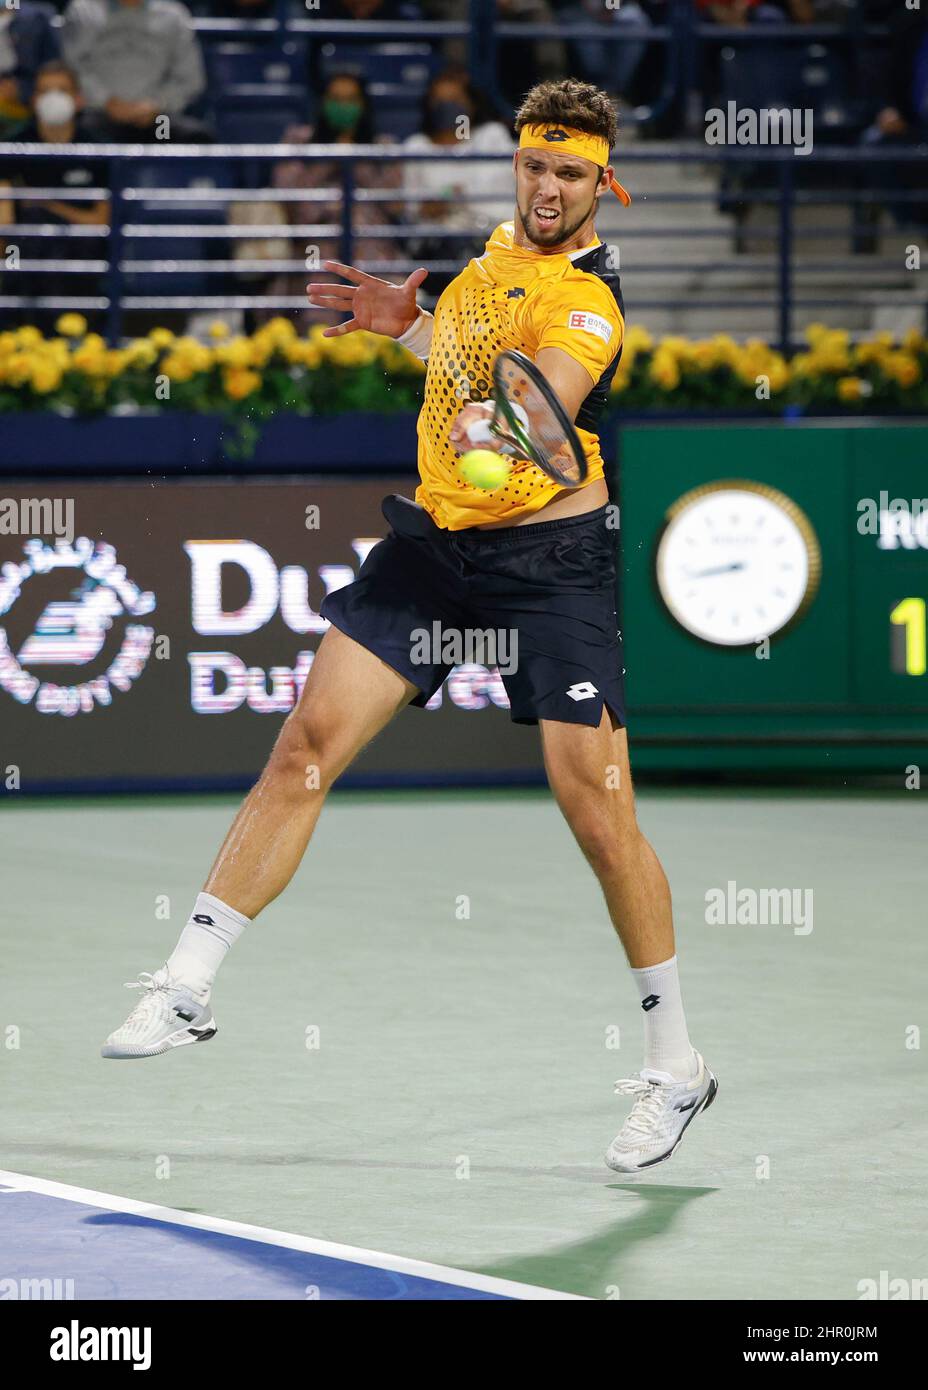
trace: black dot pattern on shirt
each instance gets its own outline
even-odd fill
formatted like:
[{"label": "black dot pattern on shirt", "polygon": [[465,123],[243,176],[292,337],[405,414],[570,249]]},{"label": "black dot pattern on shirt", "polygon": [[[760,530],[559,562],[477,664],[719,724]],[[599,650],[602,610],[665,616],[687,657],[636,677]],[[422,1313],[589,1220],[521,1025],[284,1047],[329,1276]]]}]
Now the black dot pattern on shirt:
[{"label": "black dot pattern on shirt", "polygon": [[[429,465],[473,497],[474,490],[460,474],[460,456],[449,442],[451,424],[467,403],[487,400],[492,393],[492,366],[499,352],[511,347],[533,355],[534,345],[528,343],[514,322],[514,301],[508,299],[508,284],[479,282],[471,262],[442,294],[437,305],[422,408],[427,435]],[[482,496],[493,504],[487,515],[500,515],[540,494],[549,492],[552,484],[527,461],[516,461],[503,488]]]}]

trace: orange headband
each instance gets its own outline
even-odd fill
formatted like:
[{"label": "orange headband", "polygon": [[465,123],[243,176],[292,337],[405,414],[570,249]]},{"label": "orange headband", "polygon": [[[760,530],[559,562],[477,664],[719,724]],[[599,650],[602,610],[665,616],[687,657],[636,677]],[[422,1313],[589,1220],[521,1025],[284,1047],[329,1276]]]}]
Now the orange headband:
[{"label": "orange headband", "polygon": [[[608,166],[610,149],[606,139],[574,129],[551,124],[524,126],[520,132],[519,148],[552,149],[555,145],[560,152],[584,158],[603,168]],[[632,202],[631,197],[622,185],[613,176],[610,180],[610,188],[626,207]]]}]

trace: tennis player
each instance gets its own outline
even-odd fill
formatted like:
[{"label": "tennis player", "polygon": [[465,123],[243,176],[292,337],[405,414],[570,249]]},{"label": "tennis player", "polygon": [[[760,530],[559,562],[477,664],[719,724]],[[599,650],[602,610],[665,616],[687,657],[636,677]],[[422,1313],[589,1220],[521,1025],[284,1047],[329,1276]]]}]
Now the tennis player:
[{"label": "tennis player", "polygon": [[[285,722],[263,774],[241,807],[173,952],[159,971],[138,977],[141,1000],[101,1049],[105,1058],[151,1057],[216,1034],[209,998],[219,965],[239,935],[289,883],[307,847],[329,787],[367,743],[405,706],[424,706],[450,673],[438,651],[424,664],[413,633],[505,630],[517,639],[515,670],[502,674],[515,722],[539,726],[546,772],[557,803],[598,880],[641,998],[645,1054],[639,1074],[616,1083],[616,1092],[633,1097],[631,1111],[605,1156],[609,1167],[626,1174],[648,1169],[671,1156],[690,1123],[713,1100],[718,1082],[690,1041],[682,1003],[667,878],[636,820],[625,727],[622,651],[616,616],[615,534],[596,429],[622,349],[625,313],[613,251],[595,235],[595,214],[604,195],[630,201],[608,161],[617,136],[614,108],[606,93],[574,79],[541,83],[528,94],[516,116],[515,210],[439,297],[433,315],[416,307],[416,291],[428,274],[419,268],[398,287],[340,263],[326,262],[347,284],[309,284],[310,304],[350,314],[329,336],[367,330],[391,336],[429,362],[417,432],[420,482],[413,501],[392,496],[383,505],[392,530],[368,555],[355,581],[327,596],[320,611],[329,623],[297,706]],[[491,492],[468,485],[459,462],[490,417],[493,361],[507,347],[532,358],[574,421],[589,465],[584,485],[565,489],[529,462],[517,460],[505,484]]]}]

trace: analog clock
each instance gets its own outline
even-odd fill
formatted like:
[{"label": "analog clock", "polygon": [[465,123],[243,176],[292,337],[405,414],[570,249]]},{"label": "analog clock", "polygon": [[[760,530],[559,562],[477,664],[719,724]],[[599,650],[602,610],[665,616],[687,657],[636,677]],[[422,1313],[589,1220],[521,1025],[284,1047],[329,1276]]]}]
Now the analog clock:
[{"label": "analog clock", "polygon": [[656,577],[662,599],[676,621],[690,633],[706,642],[723,646],[750,645],[781,632],[804,613],[817,592],[821,568],[821,555],[817,537],[806,515],[791,499],[773,487],[742,480],[725,480],[698,487],[679,498],[669,510],[656,555]]}]

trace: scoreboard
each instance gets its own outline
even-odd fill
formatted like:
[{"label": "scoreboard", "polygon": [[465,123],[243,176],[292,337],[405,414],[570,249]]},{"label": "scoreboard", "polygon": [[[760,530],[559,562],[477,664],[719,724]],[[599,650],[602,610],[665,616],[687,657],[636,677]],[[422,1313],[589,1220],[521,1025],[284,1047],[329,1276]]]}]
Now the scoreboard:
[{"label": "scoreboard", "polygon": [[928,764],[928,679],[926,617],[928,606],[928,426],[873,420],[851,423],[834,421],[712,426],[629,425],[619,433],[618,477],[623,555],[623,618],[630,733],[638,768],[861,769],[912,776]]}]

